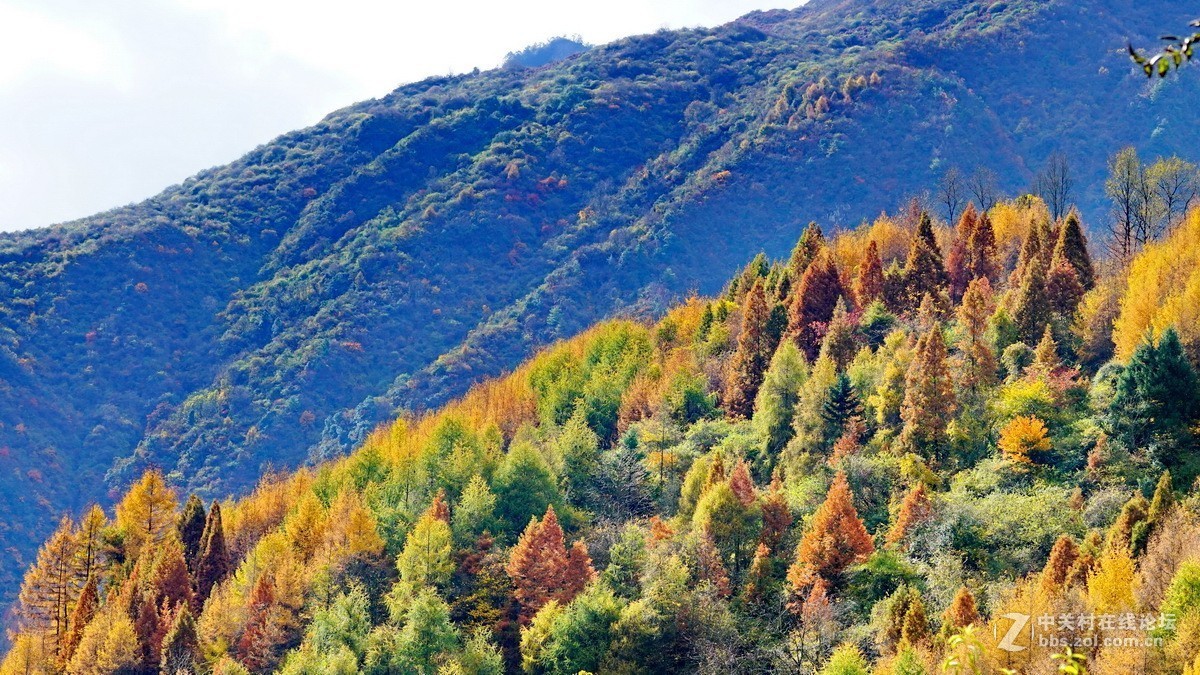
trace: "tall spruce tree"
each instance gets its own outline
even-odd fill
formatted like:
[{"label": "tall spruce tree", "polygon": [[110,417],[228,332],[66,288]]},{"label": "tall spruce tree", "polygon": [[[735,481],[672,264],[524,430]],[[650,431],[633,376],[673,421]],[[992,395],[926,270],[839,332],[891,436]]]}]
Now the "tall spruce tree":
[{"label": "tall spruce tree", "polygon": [[789,333],[810,361],[816,358],[826,325],[832,317],[838,301],[845,294],[839,272],[833,257],[828,250],[822,250],[815,260],[809,265],[793,295],[789,311]]},{"label": "tall spruce tree", "polygon": [[901,417],[904,423],[900,438],[902,445],[908,449],[936,462],[942,460],[946,441],[945,433],[949,422],[953,419],[957,403],[947,357],[947,350],[940,326],[935,325],[918,341],[917,352],[906,374],[904,399],[901,411]]},{"label": "tall spruce tree", "polygon": [[926,294],[937,297],[947,285],[948,280],[941,251],[936,239],[929,215],[923,212],[918,226],[912,238],[904,269],[907,304],[907,308],[911,310],[917,308]]},{"label": "tall spruce tree", "polygon": [[821,416],[826,426],[826,442],[831,442],[841,436],[847,425],[853,417],[862,417],[863,411],[860,399],[850,380],[849,376],[844,372],[840,372],[830,388],[821,412]]},{"label": "tall spruce tree", "polygon": [[732,417],[748,418],[752,417],[754,401],[776,345],[770,334],[769,327],[771,311],[767,303],[762,281],[756,281],[746,296],[743,307],[741,332],[738,339],[738,345],[732,360],[730,373],[725,385],[724,402],[728,412]]},{"label": "tall spruce tree", "polygon": [[1094,267],[1087,246],[1087,241],[1081,225],[1078,213],[1072,210],[1060,227],[1053,251],[1053,257],[1054,261],[1063,260],[1070,264],[1075,271],[1079,282],[1085,291],[1090,291],[1095,285],[1096,280]]},{"label": "tall spruce tree", "polygon": [[884,289],[884,274],[883,267],[876,241],[870,240],[859,268],[859,272],[855,282],[854,291],[858,306],[863,309],[875,301],[883,299]]},{"label": "tall spruce tree", "polygon": [[177,532],[189,570],[194,573],[200,556],[207,516],[203,503],[196,495],[192,494],[187,500],[177,523]]},{"label": "tall spruce tree", "polygon": [[950,292],[952,299],[957,300],[961,298],[973,276],[972,261],[972,253],[969,247],[977,226],[978,216],[973,203],[968,203],[957,224],[951,248],[946,258],[946,266],[950,284]]},{"label": "tall spruce tree", "polygon": [[996,308],[992,288],[987,277],[978,277],[970,282],[958,310],[958,319],[963,341],[960,345],[961,365],[957,372],[959,389],[966,405],[981,406],[984,400],[983,391],[996,383],[997,360],[986,334],[990,318]]},{"label": "tall spruce tree", "polygon": [[1010,312],[1014,320],[1021,340],[1029,344],[1035,344],[1040,338],[1045,326],[1052,320],[1050,299],[1047,293],[1047,266],[1041,253],[1040,234],[1035,226],[1027,239],[1015,275],[1017,282],[1016,290],[1013,294]]},{"label": "tall spruce tree", "polygon": [[1167,328],[1156,343],[1148,339],[1135,351],[1117,381],[1108,416],[1110,437],[1121,442],[1129,451],[1146,450],[1151,458],[1173,475],[1180,485],[1188,486],[1200,470],[1191,450],[1195,437],[1194,428],[1200,417],[1200,384],[1195,371],[1187,358],[1175,328]]},{"label": "tall spruce tree", "polygon": [[209,511],[203,538],[202,550],[195,574],[197,604],[202,606],[216,584],[223,580],[229,573],[230,564],[223,527],[220,505],[214,501]]},{"label": "tall spruce tree", "polygon": [[970,271],[969,275],[971,279],[986,278],[994,284],[999,281],[1000,269],[998,258],[995,230],[988,214],[985,212],[980,214],[968,242],[969,265]]},{"label": "tall spruce tree", "polygon": [[788,270],[792,283],[793,289],[797,285],[809,266],[825,247],[826,241],[821,228],[816,222],[810,222],[803,232],[788,261]]}]

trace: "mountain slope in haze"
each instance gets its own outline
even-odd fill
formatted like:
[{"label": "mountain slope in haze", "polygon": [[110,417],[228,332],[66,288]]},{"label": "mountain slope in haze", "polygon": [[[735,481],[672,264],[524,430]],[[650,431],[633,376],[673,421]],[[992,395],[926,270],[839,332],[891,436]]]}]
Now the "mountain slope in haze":
[{"label": "mountain slope in haze", "polygon": [[657,312],[687,292],[712,292],[732,270],[760,249],[781,256],[810,218],[833,226],[856,223],[929,186],[950,165],[991,167],[1007,191],[1025,187],[1044,158],[1058,148],[1072,159],[1087,220],[1100,222],[1104,160],[1128,143],[1149,154],[1189,153],[1200,138],[1188,105],[1198,92],[1196,77],[1148,85],[1120,53],[1127,38],[1143,43],[1191,17],[1174,3],[920,0],[819,0],[797,10],[756,13],[720,28],[661,32],[601,46],[537,70],[504,70],[428,80],[332,114],[316,126],[283,136],[225,167],[206,171],[148,201],[59,227],[0,236],[0,491],[1,587],[8,588],[55,515],[110,496],[89,486],[123,487],[147,464],[162,466],[173,479],[211,496],[253,485],[263,470],[338,455],[399,409],[426,409],[515,364],[537,346],[574,333],[605,315]]}]

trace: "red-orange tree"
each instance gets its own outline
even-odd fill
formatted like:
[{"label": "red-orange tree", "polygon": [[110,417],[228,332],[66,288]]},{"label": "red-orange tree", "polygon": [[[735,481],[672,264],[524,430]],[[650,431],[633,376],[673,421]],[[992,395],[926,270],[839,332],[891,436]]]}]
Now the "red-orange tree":
[{"label": "red-orange tree", "polygon": [[845,473],[839,470],[824,502],[813,515],[811,526],[797,546],[795,561],[788,573],[788,579],[795,591],[802,591],[810,586],[818,579],[824,579],[835,587],[846,567],[866,560],[874,550],[873,542],[853,504],[851,491]]}]

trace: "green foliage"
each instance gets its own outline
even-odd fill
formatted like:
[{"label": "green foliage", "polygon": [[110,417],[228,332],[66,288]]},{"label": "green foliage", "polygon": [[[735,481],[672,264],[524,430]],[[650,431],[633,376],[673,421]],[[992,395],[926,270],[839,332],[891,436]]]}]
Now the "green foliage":
[{"label": "green foliage", "polygon": [[1145,449],[1158,464],[1172,473],[1182,485],[1189,485],[1200,470],[1188,453],[1195,437],[1193,429],[1200,417],[1200,384],[1195,371],[1184,353],[1176,331],[1168,328],[1158,340],[1157,344],[1147,341],[1136,350],[1118,379],[1107,419],[1109,434],[1131,451]]},{"label": "green foliage", "polygon": [[582,671],[597,672],[613,638],[614,626],[621,615],[622,603],[608,590],[600,586],[595,586],[578,597],[555,617],[537,661],[542,671],[550,675],[574,675]]},{"label": "green foliage", "polygon": [[544,515],[547,506],[554,506],[557,512],[565,512],[555,477],[541,454],[528,442],[517,442],[511,447],[503,463],[497,471],[492,486],[496,497],[496,515],[503,525],[505,532],[513,536],[522,531],[532,517]]}]

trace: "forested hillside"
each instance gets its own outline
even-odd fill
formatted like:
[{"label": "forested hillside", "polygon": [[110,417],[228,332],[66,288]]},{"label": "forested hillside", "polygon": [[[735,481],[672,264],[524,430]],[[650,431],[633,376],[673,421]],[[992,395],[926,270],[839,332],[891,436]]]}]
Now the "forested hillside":
[{"label": "forested hillside", "polygon": [[0,533],[0,589],[12,593],[35,548],[64,511],[77,518],[93,500],[108,505],[148,466],[161,466],[170,483],[210,498],[246,492],[264,470],[340,456],[401,411],[426,411],[604,317],[658,315],[691,292],[716,293],[722,280],[759,250],[782,257],[810,218],[836,229],[874,216],[934,187],[949,167],[994,172],[993,192],[1022,192],[1056,149],[1069,157],[1085,222],[1102,223],[1104,162],[1118,148],[1131,143],[1150,155],[1190,154],[1200,143],[1191,113],[1197,78],[1180,77],[1148,85],[1121,52],[1127,40],[1150,43],[1163,25],[1184,24],[1189,10],[1165,1],[817,0],[800,9],[755,14],[720,28],[663,32],[605,44],[537,69],[516,67],[421,82],[332,114],[312,128],[290,133],[223,167],[208,170],[146,202],[44,230],[0,235]]},{"label": "forested hillside", "polygon": [[[1200,465],[1195,450],[1200,427],[1200,298],[1200,210],[1177,220],[1126,260],[1095,257],[1076,212],[1054,221],[1040,198],[1026,196],[980,211],[970,204],[952,228],[938,225],[916,204],[835,236],[809,224],[787,258],[754,257],[714,298],[691,297],[656,322],[606,321],[544,351],[503,378],[485,382],[437,412],[406,417],[376,431],[352,455],[288,475],[267,475],[247,498],[206,503],[173,488],[158,469],[144,473],[109,513],[96,506],[78,520],[63,519],[26,576],[21,594],[20,631],[0,673],[555,673],[820,673],[824,675],[952,673],[1051,673],[1066,665],[1101,674],[1196,672],[1200,665]],[[1034,623],[1009,635],[1015,615]]]}]

